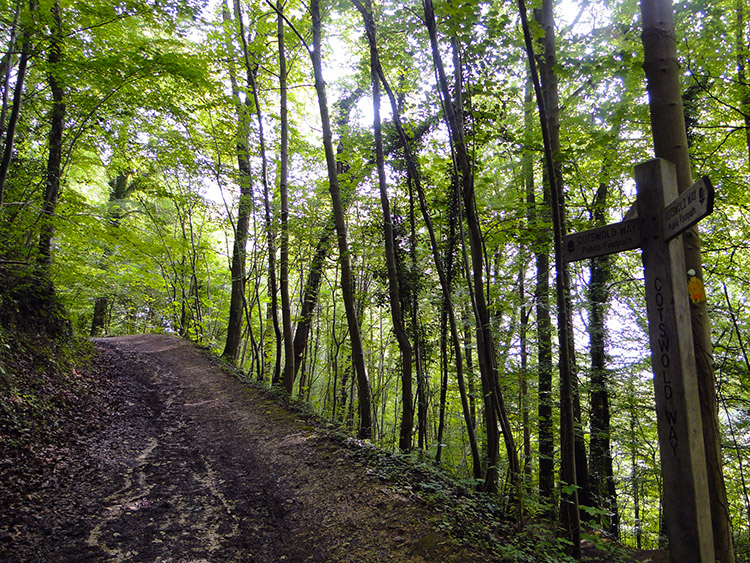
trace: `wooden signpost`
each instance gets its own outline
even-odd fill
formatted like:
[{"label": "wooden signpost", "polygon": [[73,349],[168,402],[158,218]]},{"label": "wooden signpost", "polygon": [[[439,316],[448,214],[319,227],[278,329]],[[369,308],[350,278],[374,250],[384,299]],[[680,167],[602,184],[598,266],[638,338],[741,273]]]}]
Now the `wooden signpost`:
[{"label": "wooden signpost", "polygon": [[569,235],[563,245],[566,261],[574,261],[641,247],[644,270],[649,334],[654,380],[656,411],[662,470],[664,515],[670,548],[672,562],[714,562],[714,556],[708,486],[689,306],[686,271],[683,247],[679,235],[713,211],[713,187],[705,176],[678,196],[675,166],[660,158],[635,166],[638,217],[620,223]]}]

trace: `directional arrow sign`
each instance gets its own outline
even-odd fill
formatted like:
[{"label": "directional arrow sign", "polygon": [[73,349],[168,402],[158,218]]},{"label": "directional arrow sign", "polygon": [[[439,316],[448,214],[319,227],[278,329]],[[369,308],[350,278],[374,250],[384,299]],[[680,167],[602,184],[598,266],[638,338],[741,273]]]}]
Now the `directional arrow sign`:
[{"label": "directional arrow sign", "polygon": [[637,248],[641,246],[641,240],[639,224],[639,219],[636,218],[605,226],[572,234],[565,237],[563,244],[563,257],[566,262],[571,262]]},{"label": "directional arrow sign", "polygon": [[682,233],[712,212],[714,200],[714,189],[708,177],[704,176],[681,194],[670,204],[665,208],[664,223],[664,240],[667,242]]}]

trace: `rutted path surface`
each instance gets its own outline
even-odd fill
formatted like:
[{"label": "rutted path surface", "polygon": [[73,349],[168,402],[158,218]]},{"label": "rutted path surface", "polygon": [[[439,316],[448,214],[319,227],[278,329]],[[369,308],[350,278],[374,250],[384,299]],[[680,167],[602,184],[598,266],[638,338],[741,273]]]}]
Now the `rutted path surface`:
[{"label": "rutted path surface", "polygon": [[383,484],[316,429],[263,397],[261,393],[244,387],[188,342],[170,336],[146,335],[95,340],[108,366],[111,382],[111,406],[96,435],[86,438],[86,452],[78,459],[70,460],[60,482],[39,493],[42,501],[37,523],[29,526],[15,541],[13,561],[228,561],[271,562],[470,561],[477,560],[451,544],[430,523],[432,518],[423,507]]}]

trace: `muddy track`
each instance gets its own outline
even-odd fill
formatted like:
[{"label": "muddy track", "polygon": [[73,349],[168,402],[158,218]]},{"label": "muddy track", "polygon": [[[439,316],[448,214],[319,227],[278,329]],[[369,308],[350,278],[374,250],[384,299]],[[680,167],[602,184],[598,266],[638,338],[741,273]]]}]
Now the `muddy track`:
[{"label": "muddy track", "polygon": [[436,517],[413,499],[399,493],[371,475],[340,448],[340,444],[254,390],[244,387],[193,345],[171,336],[146,335],[95,340],[107,367],[111,404],[97,431],[86,438],[85,445],[48,487],[35,497],[40,506],[36,522],[26,522],[13,540],[11,561],[122,561],[375,562],[478,561],[436,531]]}]

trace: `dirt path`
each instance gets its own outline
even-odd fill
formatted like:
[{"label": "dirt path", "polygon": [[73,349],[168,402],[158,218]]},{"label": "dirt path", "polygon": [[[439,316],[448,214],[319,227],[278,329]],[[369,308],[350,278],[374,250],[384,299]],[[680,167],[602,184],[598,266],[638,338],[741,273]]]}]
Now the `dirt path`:
[{"label": "dirt path", "polygon": [[169,336],[147,335],[96,340],[109,367],[111,406],[96,433],[88,438],[81,456],[68,461],[53,482],[35,496],[41,514],[18,533],[11,561],[121,561],[376,562],[457,562],[481,560],[476,556],[460,550],[436,530],[436,515],[371,475],[372,471],[352,459],[336,442],[256,392],[241,385],[191,344]]}]

